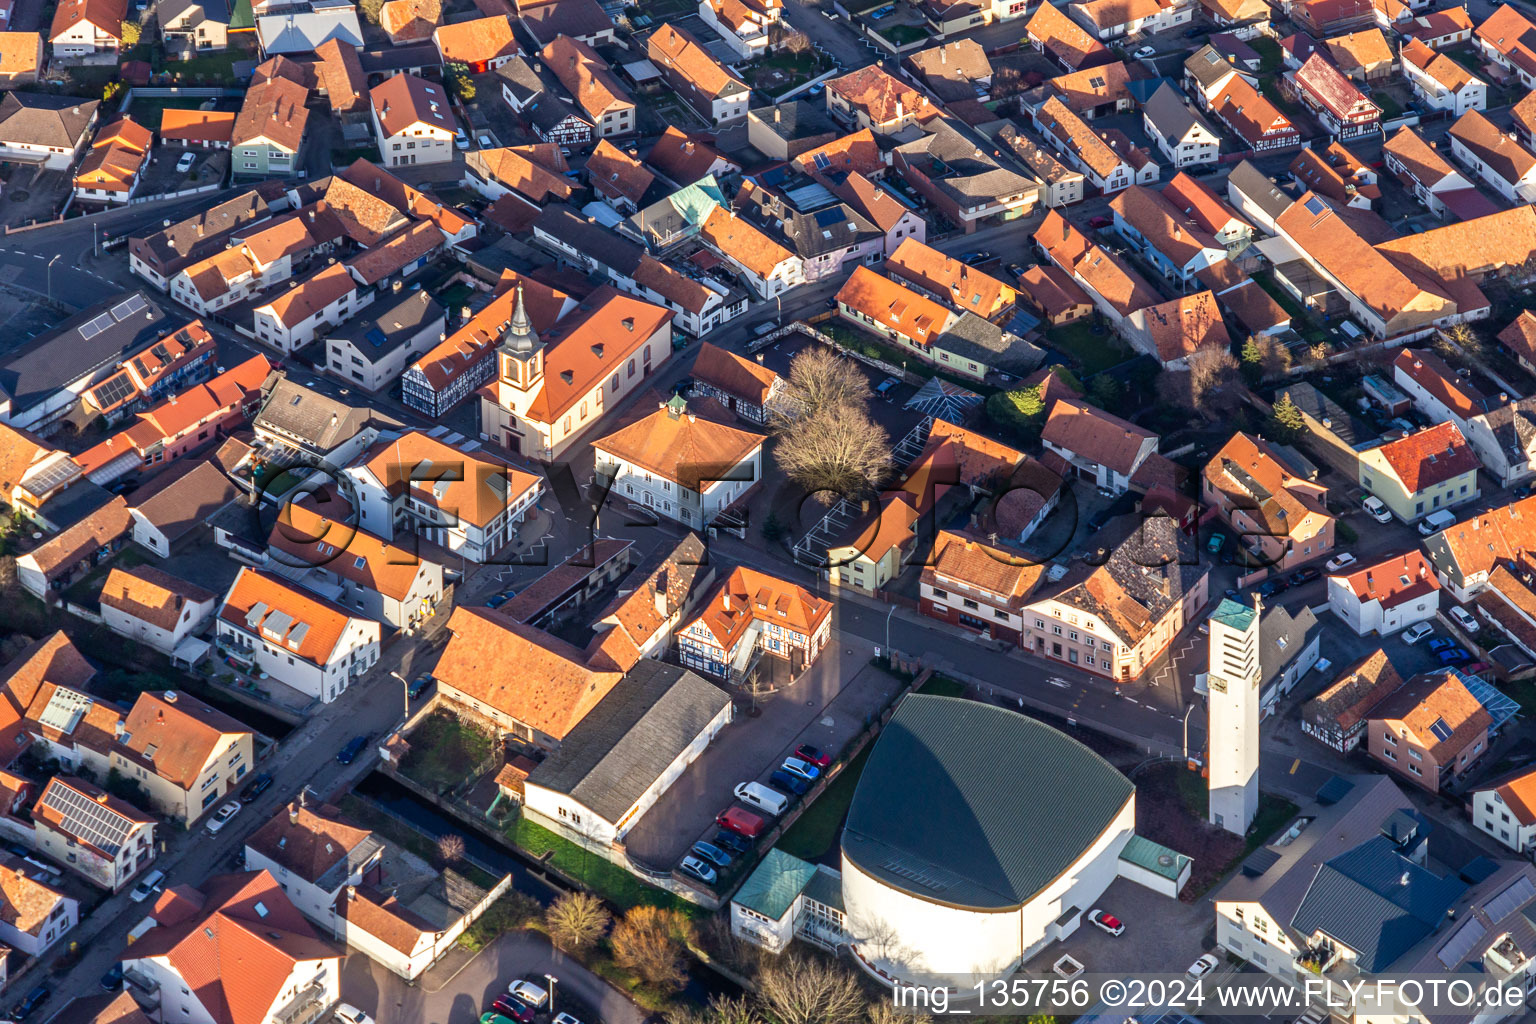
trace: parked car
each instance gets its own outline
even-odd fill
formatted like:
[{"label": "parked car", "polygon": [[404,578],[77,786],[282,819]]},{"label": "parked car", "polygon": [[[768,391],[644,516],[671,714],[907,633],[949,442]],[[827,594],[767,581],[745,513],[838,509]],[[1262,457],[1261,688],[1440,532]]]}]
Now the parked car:
[{"label": "parked car", "polygon": [[508,986],[508,992],[513,998],[535,1010],[547,1009],[549,996],[546,990],[534,983],[523,979],[519,979]]},{"label": "parked car", "polygon": [[338,754],[336,760],[343,765],[350,765],[363,750],[367,742],[367,735],[359,735],[351,739]]},{"label": "parked car", "polygon": [[752,843],[738,833],[723,828],[717,830],[710,840],[711,844],[736,855],[744,855],[750,852],[752,848]]},{"label": "parked car", "polygon": [[1464,665],[1472,660],[1472,655],[1461,646],[1441,650],[1438,654],[1439,661],[1443,666],[1450,667]]},{"label": "parked car", "polygon": [[1455,623],[1468,633],[1477,633],[1480,627],[1476,619],[1464,608],[1460,606],[1449,607],[1447,614]]},{"label": "parked car", "polygon": [[1090,228],[1100,229],[1109,227],[1113,222],[1110,218],[1100,215],[1089,219],[1088,224]]},{"label": "parked car", "polygon": [[1298,586],[1319,579],[1322,574],[1320,570],[1314,566],[1309,566],[1297,570],[1290,575],[1287,582],[1291,586]]},{"label": "parked car", "polygon": [[1015,279],[1021,278],[1030,267],[1017,262],[1010,262],[1006,268],[1009,275]]},{"label": "parked car", "polygon": [[215,835],[224,828],[231,819],[241,810],[242,806],[238,800],[231,800],[220,806],[209,819],[205,828],[206,832],[210,835]]},{"label": "parked car", "polygon": [[1106,913],[1100,909],[1095,909],[1088,914],[1088,921],[1111,935],[1118,936],[1124,933],[1125,927],[1124,923],[1112,915]]},{"label": "parked car", "polygon": [[1335,572],[1349,567],[1355,564],[1357,560],[1351,553],[1343,552],[1328,560],[1326,566],[1327,570],[1331,572]]},{"label": "parked car", "polygon": [[1268,598],[1276,595],[1288,589],[1290,584],[1283,578],[1279,577],[1274,577],[1264,582],[1258,589],[1260,596]]},{"label": "parked car", "polygon": [[158,869],[154,869],[142,876],[131,892],[130,897],[133,902],[143,902],[160,889],[166,877],[164,872]]},{"label": "parked car", "polygon": [[1207,33],[1208,29],[1202,26],[1196,26],[1185,31],[1184,38],[1196,38]]},{"label": "parked car", "polygon": [[991,252],[983,250],[965,252],[961,256],[961,261],[968,266],[974,267],[986,263],[994,258]]},{"label": "parked car", "polygon": [[1137,59],[1149,59],[1156,56],[1156,49],[1151,46],[1143,46],[1134,51],[1133,56]]},{"label": "parked car", "polygon": [[718,876],[714,868],[701,858],[693,856],[685,856],[678,869],[684,874],[690,876],[708,885],[713,885],[716,881]]},{"label": "parked car", "polygon": [[773,771],[769,778],[770,785],[779,789],[797,796],[803,796],[810,790],[811,784],[807,779],[791,774],[781,768]]},{"label": "parked car", "polygon": [[[531,1010],[524,1007],[525,1015],[510,1015],[495,1011],[488,1011],[481,1016],[478,1024],[533,1024],[533,1015]],[[503,1001],[498,999],[497,1006]]]},{"label": "parked car", "polygon": [[1216,554],[1220,552],[1225,545],[1227,538],[1225,533],[1217,532],[1212,534],[1207,543],[1206,548],[1207,552],[1211,554]]},{"label": "parked car", "polygon": [[119,963],[114,965],[100,978],[100,986],[106,991],[116,991],[122,987],[124,978],[123,966]]},{"label": "parked car", "polygon": [[694,855],[720,868],[728,868],[734,859],[724,851],[709,843],[702,840],[694,843],[690,850]]},{"label": "parked car", "polygon": [[874,389],[874,396],[889,401],[893,391],[901,382],[897,377],[887,377],[878,384]]},{"label": "parked car", "polygon": [[754,839],[761,835],[766,826],[765,820],[758,815],[739,807],[731,807],[717,815],[716,824],[722,828],[749,839]]},{"label": "parked car", "polygon": [[1391,523],[1393,518],[1392,513],[1379,498],[1373,495],[1366,497],[1362,503],[1366,511],[1377,521],[1384,524]]},{"label": "parked car", "polygon": [[175,169],[177,174],[186,174],[192,169],[196,161],[196,155],[190,151],[183,154],[178,161]]},{"label": "parked car", "polygon": [[486,608],[493,609],[499,608],[509,600],[511,595],[507,593],[500,593],[492,596],[485,604]]},{"label": "parked car", "polygon": [[454,144],[455,148],[461,151],[467,151],[470,147],[470,141],[468,135],[461,129],[455,132]]},{"label": "parked car", "polygon": [[583,1024],[580,1020],[569,1014],[564,1012],[559,1012],[552,1019],[551,1024]]},{"label": "parked car", "polygon": [[1191,978],[1200,978],[1214,970],[1219,965],[1216,957],[1210,954],[1204,954],[1188,968],[1187,973]]},{"label": "parked car", "polygon": [[1456,646],[1456,641],[1447,637],[1437,637],[1428,642],[1428,649],[1432,652],[1438,652]]},{"label": "parked car", "polygon": [[11,1017],[18,1022],[26,1018],[51,996],[51,988],[46,984],[39,984],[27,993],[28,994],[11,1009]]},{"label": "parked car", "polygon": [[480,148],[485,149],[495,148],[495,144],[490,135],[483,133],[477,133],[476,140]]},{"label": "parked car", "polygon": [[1411,645],[1416,644],[1421,640],[1433,634],[1433,627],[1426,622],[1418,622],[1400,634],[1400,639],[1405,643]]},{"label": "parked car", "polygon": [[825,768],[829,766],[832,760],[831,756],[822,751],[818,748],[809,744],[799,744],[795,750],[795,756],[800,758],[820,768]]},{"label": "parked car", "polygon": [[374,1020],[371,1015],[347,1003],[340,1003],[333,1012],[333,1019],[348,1024],[375,1024]]},{"label": "parked car", "polygon": [[781,766],[783,770],[812,782],[816,781],[820,777],[821,771],[818,767],[797,757],[790,757],[785,760]]},{"label": "parked car", "polygon": [[273,784],[273,777],[268,773],[263,772],[253,777],[240,797],[242,803],[248,804],[253,802]]},{"label": "parked car", "polygon": [[417,699],[430,687],[433,681],[433,677],[429,674],[422,674],[412,681],[407,690],[408,699]]},{"label": "parked car", "polygon": [[498,1014],[497,1021],[510,1021],[516,1024],[532,1024],[535,1015],[533,1008],[522,1003],[511,996],[503,994],[494,1001],[492,1009]]}]

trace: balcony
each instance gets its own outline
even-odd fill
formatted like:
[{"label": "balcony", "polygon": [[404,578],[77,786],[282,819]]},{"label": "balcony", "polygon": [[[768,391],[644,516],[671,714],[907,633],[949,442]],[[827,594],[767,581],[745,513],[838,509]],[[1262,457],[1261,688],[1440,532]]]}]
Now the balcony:
[{"label": "balcony", "polygon": [[1298,953],[1295,958],[1295,963],[1298,968],[1317,975],[1325,975],[1336,965],[1339,959],[1339,955],[1336,949],[1330,946],[1313,946]]},{"label": "balcony", "polygon": [[273,1024],[308,1024],[320,1018],[330,1004],[330,998],[325,987],[320,981],[316,980],[300,992],[285,1006],[272,1016]]}]

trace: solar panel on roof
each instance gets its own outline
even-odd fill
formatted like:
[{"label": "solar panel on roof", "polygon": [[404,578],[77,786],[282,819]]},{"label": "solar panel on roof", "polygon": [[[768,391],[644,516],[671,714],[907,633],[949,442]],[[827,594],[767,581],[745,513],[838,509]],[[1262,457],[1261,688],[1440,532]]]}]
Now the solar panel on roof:
[{"label": "solar panel on roof", "polygon": [[816,152],[813,157],[814,166],[818,169],[825,169],[830,166],[830,161],[827,155],[822,152]]},{"label": "solar panel on roof", "polygon": [[35,487],[35,493],[44,493],[72,478],[81,474],[81,468],[69,458],[60,458],[52,464],[34,474],[29,474],[24,478],[30,489]]},{"label": "solar panel on roof", "polygon": [[1438,958],[1445,968],[1450,969],[1464,960],[1486,933],[1486,928],[1482,922],[1475,918],[1468,918],[1454,933],[1438,953]]},{"label": "solar panel on roof", "polygon": [[127,374],[118,374],[108,380],[94,390],[95,400],[98,407],[105,409],[114,406],[129,397],[135,389]]},{"label": "solar panel on roof", "polygon": [[1536,885],[1529,877],[1521,876],[1507,886],[1485,904],[1484,911],[1488,918],[1496,923],[1536,897]]},{"label": "solar panel on roof", "polygon": [[1311,213],[1315,215],[1320,215],[1327,209],[1326,205],[1318,198],[1314,196],[1306,201],[1305,208]]},{"label": "solar panel on roof", "polygon": [[373,327],[366,331],[364,335],[365,339],[376,347],[383,347],[387,342],[387,337],[382,330],[377,327]]},{"label": "solar panel on roof", "polygon": [[111,308],[110,313],[113,319],[120,322],[135,313],[146,308],[146,301],[141,294],[136,293],[127,299]]},{"label": "solar panel on roof", "polygon": [[842,212],[837,206],[819,211],[814,215],[816,224],[820,227],[824,228],[842,222],[843,216]]},{"label": "solar panel on roof", "polygon": [[93,702],[85,695],[63,687],[56,687],[54,692],[39,715],[39,722],[64,734],[70,734]]},{"label": "solar panel on roof", "polygon": [[115,858],[126,842],[136,823],[116,811],[69,787],[56,784],[50,786],[45,795],[45,805],[60,813],[62,829],[88,844]]},{"label": "solar panel on roof", "polygon": [[95,337],[101,331],[94,320],[79,326],[79,332],[84,339],[90,339]]},{"label": "solar panel on roof", "polygon": [[1444,741],[1449,740],[1454,730],[1441,718],[1437,718],[1430,728],[1433,735],[1439,740]]}]

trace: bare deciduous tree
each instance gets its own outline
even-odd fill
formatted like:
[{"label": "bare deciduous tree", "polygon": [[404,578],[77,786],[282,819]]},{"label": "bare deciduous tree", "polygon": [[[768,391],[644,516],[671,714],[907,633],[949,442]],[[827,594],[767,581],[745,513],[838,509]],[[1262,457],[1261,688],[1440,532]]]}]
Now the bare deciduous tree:
[{"label": "bare deciduous tree", "polygon": [[793,358],[786,382],[783,407],[788,415],[780,417],[779,429],[787,428],[789,419],[812,417],[826,410],[848,406],[862,406],[871,396],[868,380],[853,361],[839,355],[832,349],[817,345],[804,350]]},{"label": "bare deciduous tree", "polygon": [[610,924],[611,916],[601,901],[593,894],[583,891],[574,891],[561,896],[552,903],[545,914],[545,922],[551,940],[556,947],[567,952],[579,952],[592,948],[600,940]]},{"label": "bare deciduous tree", "polygon": [[1442,332],[1447,341],[1467,355],[1474,358],[1480,357],[1484,351],[1484,345],[1482,339],[1468,324],[1458,323],[1442,330]]},{"label": "bare deciduous tree", "polygon": [[707,1006],[701,1009],[687,1008],[677,1012],[670,1018],[672,1024],[767,1024],[766,1019],[752,1000],[745,996],[732,998],[716,995],[711,998]]},{"label": "bare deciduous tree", "polygon": [[465,854],[465,840],[461,835],[450,833],[440,837],[437,842],[437,852],[440,859],[444,864],[452,864],[460,860]]},{"label": "bare deciduous tree", "polygon": [[784,49],[793,54],[798,55],[808,52],[811,48],[811,41],[805,33],[798,31],[792,31],[784,36],[782,44]]},{"label": "bare deciduous tree", "polygon": [[777,462],[790,478],[828,505],[838,497],[858,498],[871,494],[891,464],[891,451],[887,434],[870,417],[861,405],[846,405],[827,408],[811,416],[798,418],[780,437],[775,452]]},{"label": "bare deciduous tree", "polygon": [[787,955],[765,968],[758,978],[758,994],[769,1014],[780,1024],[858,1024],[864,1020],[868,1011],[868,1003],[856,979],[842,966],[816,958],[797,955]]},{"label": "bare deciduous tree", "polygon": [[925,1013],[915,1013],[906,1009],[898,1009],[889,997],[883,994],[870,1003],[867,1013],[868,1024],[932,1024],[933,1018]]},{"label": "bare deciduous tree", "polygon": [[611,945],[615,962],[626,969],[634,971],[645,981],[660,988],[676,990],[681,988],[686,978],[683,965],[683,950],[691,932],[691,926],[686,917],[674,910],[648,906],[637,906],[628,911],[615,926],[611,938]]}]

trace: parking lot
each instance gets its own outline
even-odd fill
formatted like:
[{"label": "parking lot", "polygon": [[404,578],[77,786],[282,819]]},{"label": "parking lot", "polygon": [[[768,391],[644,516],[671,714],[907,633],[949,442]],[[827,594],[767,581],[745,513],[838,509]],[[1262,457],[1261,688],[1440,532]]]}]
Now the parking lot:
[{"label": "parking lot", "polygon": [[[1082,963],[1088,973],[1166,973],[1191,965],[1214,941],[1210,904],[1202,899],[1189,904],[1160,894],[1124,878],[1117,878],[1092,907],[1085,907],[1081,927],[1063,942],[1051,945],[1025,965],[1025,972],[1035,974],[1050,973],[1053,964],[1065,953]],[[1101,908],[1126,924],[1124,933],[1116,937],[1087,921],[1088,911]]]}]

